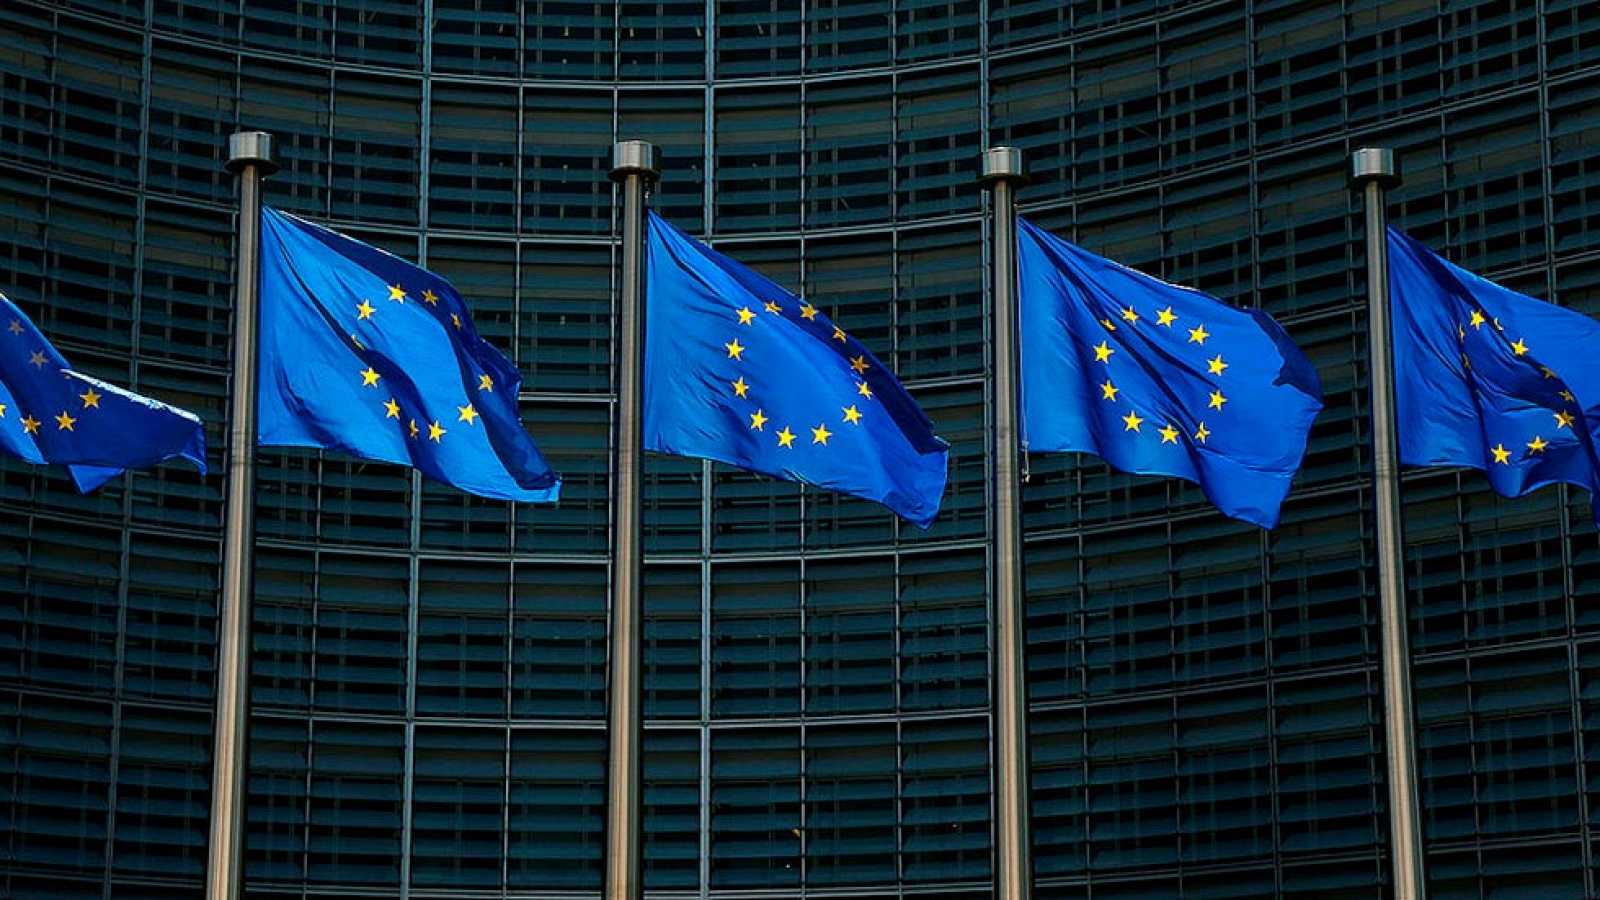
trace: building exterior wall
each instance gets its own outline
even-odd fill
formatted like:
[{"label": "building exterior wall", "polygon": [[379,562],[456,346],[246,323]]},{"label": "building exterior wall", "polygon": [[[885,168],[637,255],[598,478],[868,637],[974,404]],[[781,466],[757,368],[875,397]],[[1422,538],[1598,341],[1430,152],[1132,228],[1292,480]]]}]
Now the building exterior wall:
[{"label": "building exterior wall", "polygon": [[[954,449],[944,514],[925,534],[870,506],[692,460],[650,458],[645,484],[647,883],[660,897],[988,897],[991,878],[985,476],[985,287],[978,151],[990,143],[1023,146],[1034,181],[1021,194],[1024,214],[1101,254],[1277,316],[1318,367],[1327,400],[1280,528],[1268,534],[1218,516],[1190,484],[1117,474],[1089,456],[1032,456],[1025,494],[1037,897],[1380,897],[1388,874],[1366,417],[1360,207],[1344,183],[1348,151],[1373,142],[1397,148],[1407,179],[1391,196],[1394,222],[1456,260],[1518,289],[1600,315],[1600,9],[1586,0],[626,0],[11,0],[0,5],[0,283],[80,367],[186,407],[208,419],[213,476],[166,466],[80,498],[58,471],[0,465],[0,895],[57,899],[198,897],[206,843],[233,226],[224,137],[239,126],[272,131],[284,170],[267,183],[267,203],[317,218],[449,276],[471,302],[479,330],[521,365],[526,425],[567,481],[556,508],[475,501],[397,468],[302,451],[261,454],[247,878],[254,898],[598,896],[603,815],[607,497],[617,223],[607,171],[613,138],[649,138],[665,151],[657,210],[814,301],[897,369]],[[1415,472],[1405,486],[1406,549],[1428,861],[1434,897],[1594,896],[1600,759],[1600,547],[1586,495],[1560,488],[1500,501],[1476,473]]]}]

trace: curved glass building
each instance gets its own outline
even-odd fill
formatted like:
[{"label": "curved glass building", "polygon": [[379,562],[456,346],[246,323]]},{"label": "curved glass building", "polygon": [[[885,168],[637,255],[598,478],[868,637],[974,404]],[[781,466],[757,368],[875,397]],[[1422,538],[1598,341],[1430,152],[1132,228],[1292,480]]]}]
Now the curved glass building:
[{"label": "curved glass building", "polygon": [[[526,425],[567,481],[554,508],[480,502],[396,468],[311,453],[263,454],[259,496],[247,874],[251,897],[597,898],[603,829],[607,499],[617,247],[610,153],[614,138],[648,138],[665,150],[659,212],[804,294],[894,365],[954,447],[944,514],[924,534],[872,506],[686,459],[651,458],[645,475],[648,886],[659,898],[988,898],[991,882],[984,230],[977,155],[988,144],[1021,145],[1033,177],[1022,211],[1091,250],[1276,316],[1319,367],[1327,401],[1281,527],[1268,533],[1220,517],[1190,484],[1115,474],[1093,457],[1032,456],[1026,494],[1036,893],[1039,898],[1382,897],[1388,877],[1367,419],[1360,202],[1346,187],[1347,153],[1363,143],[1396,147],[1406,180],[1391,196],[1393,221],[1462,264],[1526,292],[1600,314],[1600,6],[1581,0],[10,0],[0,5],[0,284],[80,367],[203,414],[211,428],[213,476],[166,466],[80,497],[58,470],[0,468],[0,896],[56,900],[199,897],[207,830],[235,198],[224,141],[239,126],[272,132],[282,167],[266,197],[450,276],[473,305],[478,328],[522,367]],[[1429,471],[1408,477],[1404,517],[1428,865],[1434,897],[1585,897],[1600,885],[1600,546],[1586,496],[1563,487],[1505,502],[1477,474]]]}]

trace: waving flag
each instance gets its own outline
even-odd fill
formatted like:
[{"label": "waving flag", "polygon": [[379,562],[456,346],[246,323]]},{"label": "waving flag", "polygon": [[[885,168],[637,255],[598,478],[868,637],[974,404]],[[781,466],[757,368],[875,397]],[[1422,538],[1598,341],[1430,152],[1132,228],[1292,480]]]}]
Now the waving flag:
[{"label": "waving flag", "polygon": [[0,398],[0,451],[29,462],[66,464],[79,490],[88,493],[128,468],[142,468],[177,456],[189,460],[204,474],[206,470],[204,429],[200,419],[191,413],[120,388],[75,370],[15,304],[0,294]]},{"label": "waving flag", "polygon": [[1402,464],[1417,466],[1466,466],[1484,471],[1494,491],[1514,498],[1548,484],[1569,483],[1595,492],[1600,485],[1600,459],[1595,452],[1600,427],[1600,324],[1587,316],[1511,291],[1452,264],[1394,228],[1388,230],[1396,383],[1397,431]]},{"label": "waving flag", "polygon": [[260,444],[270,446],[312,447],[416,467],[428,476],[472,494],[498,499],[554,502],[561,484],[521,425],[517,399],[522,377],[513,364],[476,332],[464,301],[445,279],[359,241],[269,208],[263,208],[261,233]]},{"label": "waving flag", "polygon": [[926,528],[937,515],[947,475],[947,444],[934,435],[930,421],[890,371],[861,344],[814,306],[729,258],[696,241],[653,214],[649,214],[643,443],[646,450],[717,460],[752,471],[877,501],[913,523]]},{"label": "waving flag", "polygon": [[1019,218],[1019,327],[1023,440],[1028,450],[1092,452],[1122,471],[1176,477],[1198,483],[1207,497],[1226,514],[1270,529],[1276,524],[1280,507],[1303,457],[1310,425],[1322,407],[1320,385],[1313,367],[1272,318],[1259,311],[1236,309],[1196,290],[1172,285],[1091,254]]}]

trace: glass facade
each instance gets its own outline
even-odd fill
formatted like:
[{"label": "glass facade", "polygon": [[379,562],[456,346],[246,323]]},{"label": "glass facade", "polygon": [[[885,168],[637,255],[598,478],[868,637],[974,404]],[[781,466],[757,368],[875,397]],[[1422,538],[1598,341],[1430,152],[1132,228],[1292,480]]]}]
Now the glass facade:
[{"label": "glass facade", "polygon": [[[54,900],[198,897],[207,831],[234,200],[224,137],[240,125],[274,133],[283,170],[267,183],[267,202],[323,220],[451,277],[472,303],[479,329],[522,367],[526,425],[567,481],[559,507],[512,506],[468,498],[397,468],[302,451],[261,455],[247,873],[252,898],[598,896],[603,818],[607,496],[617,246],[609,154],[614,137],[651,139],[664,149],[660,212],[810,298],[894,365],[954,447],[944,515],[924,534],[871,506],[687,459],[650,458],[645,473],[647,884],[660,898],[990,896],[984,229],[975,166],[985,144],[1021,145],[1035,180],[1020,194],[1025,214],[1096,252],[1277,316],[1318,367],[1328,399],[1281,527],[1269,534],[1220,517],[1184,482],[1119,475],[1088,456],[1033,456],[1026,497],[1036,893],[1039,898],[1382,897],[1388,868],[1366,413],[1360,205],[1344,184],[1348,151],[1372,142],[1397,148],[1407,180],[1391,197],[1394,221],[1455,260],[1521,290],[1600,315],[1600,6],[1585,0],[11,0],[0,4],[0,281],[80,367],[198,412],[209,421],[212,478],[174,467],[134,474],[82,498],[57,471],[0,465],[0,896]],[[1600,545],[1586,495],[1561,488],[1501,501],[1476,473],[1411,472],[1403,496],[1428,866],[1434,897],[1585,897],[1600,888]]]}]

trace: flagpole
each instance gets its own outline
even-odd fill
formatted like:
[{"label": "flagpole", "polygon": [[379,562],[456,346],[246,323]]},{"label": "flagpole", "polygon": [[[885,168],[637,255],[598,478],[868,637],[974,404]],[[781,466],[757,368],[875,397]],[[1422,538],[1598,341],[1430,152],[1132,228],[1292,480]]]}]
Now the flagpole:
[{"label": "flagpole", "polygon": [[227,170],[238,175],[240,202],[237,227],[233,367],[230,413],[228,485],[222,564],[221,604],[219,614],[214,748],[206,888],[207,900],[235,900],[242,895],[242,863],[244,839],[250,606],[253,573],[255,452],[257,432],[257,349],[260,197],[261,180],[276,171],[270,133],[248,130],[229,135]]},{"label": "flagpole", "polygon": [[1401,183],[1397,166],[1391,149],[1361,148],[1351,155],[1351,184],[1364,193],[1367,271],[1369,363],[1374,454],[1374,502],[1376,513],[1379,596],[1391,854],[1395,900],[1423,900],[1426,895],[1417,780],[1404,579],[1391,317],[1386,232],[1385,190]]},{"label": "flagpole", "polygon": [[622,184],[622,270],[618,351],[616,359],[618,374],[612,501],[613,517],[611,619],[608,664],[608,723],[609,735],[604,900],[639,900],[643,897],[642,730],[642,718],[641,467],[642,389],[644,318],[643,307],[645,252],[645,191],[659,175],[659,150],[646,141],[628,140],[614,143],[611,179]]},{"label": "flagpole", "polygon": [[994,536],[993,591],[994,628],[993,671],[996,869],[996,900],[1027,900],[1031,895],[1027,691],[1025,664],[1022,535],[1019,463],[1017,318],[1018,320],[1015,190],[1026,181],[1021,150],[1013,147],[994,147],[983,152],[980,182],[991,194],[990,260],[992,279],[991,328],[993,345],[992,434]]}]

